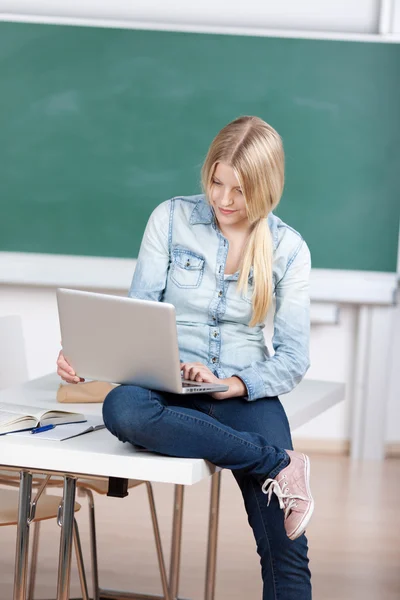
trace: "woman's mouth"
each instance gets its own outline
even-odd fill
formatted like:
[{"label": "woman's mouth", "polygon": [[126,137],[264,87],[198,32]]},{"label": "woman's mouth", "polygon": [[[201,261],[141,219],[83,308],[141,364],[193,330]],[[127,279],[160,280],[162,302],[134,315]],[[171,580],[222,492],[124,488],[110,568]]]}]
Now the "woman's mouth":
[{"label": "woman's mouth", "polygon": [[236,210],[230,210],[224,209],[220,207],[218,207],[219,211],[224,215],[230,215],[236,212]]}]

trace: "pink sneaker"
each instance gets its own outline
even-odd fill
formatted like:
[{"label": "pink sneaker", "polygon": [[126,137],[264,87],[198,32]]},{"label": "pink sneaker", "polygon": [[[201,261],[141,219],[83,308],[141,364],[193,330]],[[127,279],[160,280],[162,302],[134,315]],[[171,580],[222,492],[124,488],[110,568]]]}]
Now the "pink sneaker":
[{"label": "pink sneaker", "polygon": [[262,487],[262,491],[268,495],[268,506],[270,503],[273,492],[278,497],[280,508],[284,509],[284,522],[286,533],[291,540],[295,540],[303,533],[309,522],[313,512],[314,504],[309,485],[310,471],[310,462],[308,456],[298,452],[286,450],[290,458],[290,463],[273,479],[267,479]]}]

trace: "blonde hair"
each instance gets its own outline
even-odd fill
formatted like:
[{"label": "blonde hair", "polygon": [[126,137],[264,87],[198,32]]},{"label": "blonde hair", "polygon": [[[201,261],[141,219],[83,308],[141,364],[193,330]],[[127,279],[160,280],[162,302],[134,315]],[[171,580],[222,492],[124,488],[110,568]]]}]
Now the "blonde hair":
[{"label": "blonde hair", "polygon": [[240,265],[240,273],[237,291],[247,293],[250,270],[253,266],[254,291],[252,301],[253,314],[250,323],[251,327],[265,320],[267,313],[272,301],[273,280],[272,275],[273,248],[271,235],[267,220],[268,214],[277,207],[282,195],[284,184],[284,152],[281,138],[274,129],[260,118],[252,116],[243,116],[226,125],[217,135],[209,148],[202,170],[202,186],[208,199],[216,166],[221,162],[232,167],[240,184],[245,201],[248,219],[251,226],[251,230]]}]

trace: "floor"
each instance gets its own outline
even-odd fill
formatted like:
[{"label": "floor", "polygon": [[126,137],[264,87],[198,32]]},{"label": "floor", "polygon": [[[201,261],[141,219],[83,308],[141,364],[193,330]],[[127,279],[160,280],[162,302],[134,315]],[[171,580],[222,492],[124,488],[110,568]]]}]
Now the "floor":
[{"label": "floor", "polygon": [[[388,459],[383,464],[369,463],[351,464],[346,456],[313,455],[312,460],[312,488],[317,507],[308,531],[315,600],[400,600],[400,519],[399,515],[400,477],[400,459]],[[140,485],[124,500],[101,497],[96,498],[99,545],[99,561],[102,587],[161,594],[145,487]],[[252,535],[247,523],[240,495],[230,473],[224,471],[221,499],[216,600],[256,600],[261,598],[261,585],[258,560]],[[202,482],[186,490],[183,550],[179,596],[196,600],[203,599],[209,482]],[[55,598],[59,531],[54,522],[45,522],[43,528],[35,599]],[[12,600],[12,572],[15,548],[15,527],[7,527],[0,530],[0,600]],[[167,560],[169,552],[173,492],[172,485],[156,484],[154,489]],[[82,509],[78,515],[84,551],[88,557],[86,505],[82,498]],[[78,573],[74,566],[70,597],[79,597]]]}]

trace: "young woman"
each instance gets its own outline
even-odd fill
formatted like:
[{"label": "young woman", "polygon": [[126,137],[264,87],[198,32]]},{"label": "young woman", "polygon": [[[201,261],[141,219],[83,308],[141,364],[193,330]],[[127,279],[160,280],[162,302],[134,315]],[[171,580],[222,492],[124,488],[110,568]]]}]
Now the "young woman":
[{"label": "young woman", "polygon": [[[302,237],[272,213],[281,198],[284,182],[284,156],[281,138],[273,128],[257,117],[242,117],[224,127],[211,144],[202,171],[204,195],[174,198],[158,206],[151,215],[145,231],[129,295],[134,298],[169,302],[175,306],[183,377],[194,381],[227,384],[229,391],[191,396],[157,392],[134,386],[118,386],[105,398],[103,414],[106,427],[122,441],[140,445],[157,452],[174,456],[204,458],[221,467],[231,469],[240,487],[261,560],[264,587],[263,600],[311,600],[311,588],[306,539],[303,533],[314,508],[309,486],[309,459],[304,455],[293,451],[289,425],[278,395],[289,392],[303,377],[309,366],[309,291],[310,253]],[[274,355],[270,357],[264,341],[263,325],[274,295],[276,302],[273,339]],[[58,373],[66,382],[80,381],[61,353],[58,360]]]}]

